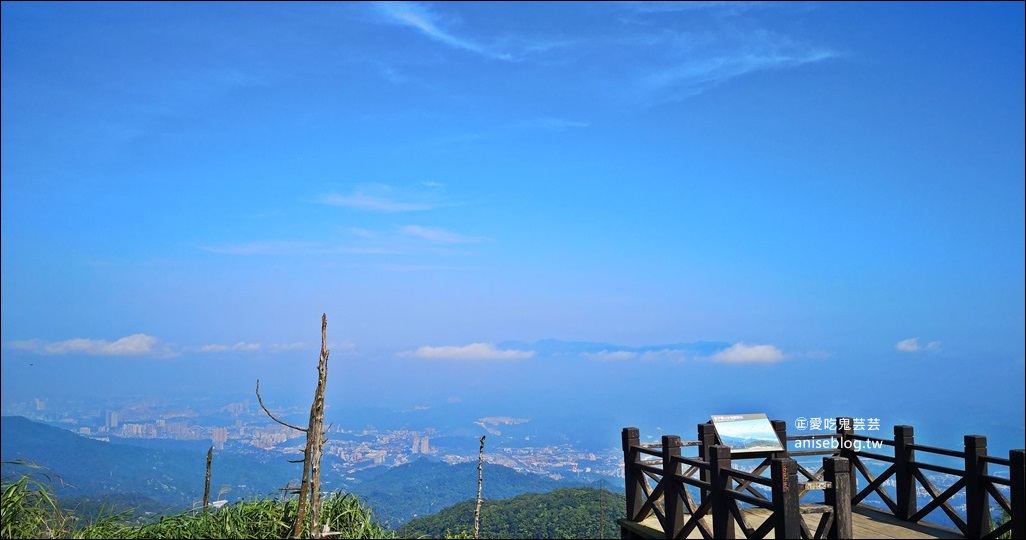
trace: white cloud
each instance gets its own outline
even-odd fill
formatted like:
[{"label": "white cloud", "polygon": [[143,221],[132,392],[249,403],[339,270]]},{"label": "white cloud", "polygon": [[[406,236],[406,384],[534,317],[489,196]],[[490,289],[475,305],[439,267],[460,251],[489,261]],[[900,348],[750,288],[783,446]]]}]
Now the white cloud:
[{"label": "white cloud", "polygon": [[513,350],[505,350],[497,349],[494,345],[483,343],[474,343],[463,346],[422,346],[412,353],[416,357],[427,359],[456,360],[517,360],[533,358],[535,351]]},{"label": "white cloud", "polygon": [[155,348],[158,342],[157,338],[142,333],[138,333],[113,341],[80,338],[54,342],[43,342],[39,340],[20,341],[10,342],[9,347],[39,354],[54,355],[77,354],[84,354],[96,356],[143,356],[167,353]]},{"label": "white cloud", "polygon": [[655,91],[665,90],[673,93],[675,98],[687,98],[701,93],[726,81],[754,72],[775,69],[795,67],[828,59],[837,55],[827,50],[810,50],[785,53],[748,53],[726,54],[682,63],[657,71],[646,79],[646,85]]},{"label": "white cloud", "polygon": [[898,342],[895,347],[898,350],[904,352],[914,352],[920,350],[920,347],[918,343],[918,338],[909,338]]},{"label": "white cloud", "polygon": [[641,354],[641,359],[644,361],[671,361],[669,360],[681,361],[685,359],[685,355],[683,351],[674,349],[661,349],[663,350],[651,351],[647,351]]},{"label": "white cloud", "polygon": [[715,354],[712,358],[714,361],[726,363],[771,363],[779,361],[784,358],[783,352],[771,345],[747,345],[743,343],[738,343],[726,349]]},{"label": "white cloud", "polygon": [[278,352],[296,350],[304,348],[306,345],[302,342],[292,342],[294,343],[277,344],[273,344],[268,347],[271,352]]},{"label": "white cloud", "polygon": [[390,213],[408,212],[429,210],[437,207],[437,205],[424,202],[406,202],[378,196],[368,195],[360,192],[349,195],[343,195],[332,193],[321,196],[322,203],[334,206],[339,206],[363,210]]},{"label": "white cloud", "polygon": [[839,52],[765,29],[755,29],[743,32],[714,26],[712,30],[697,32],[666,32],[634,39],[629,44],[651,50],[656,63],[650,64],[646,74],[638,80],[638,90],[649,99],[669,101],[685,99],[702,93],[728,81],[758,72],[783,69],[791,69],[844,56]]},{"label": "white cloud", "polygon": [[376,5],[380,13],[384,14],[389,21],[412,27],[418,30],[430,38],[453,48],[469,51],[490,58],[508,61],[515,60],[510,54],[490,48],[470,40],[458,37],[441,27],[439,17],[425,5],[413,2],[378,2]]},{"label": "white cloud", "polygon": [[405,235],[419,238],[433,242],[450,244],[461,243],[481,242],[482,238],[463,235],[440,228],[415,225],[408,225],[400,228],[400,232]]},{"label": "white cloud", "polygon": [[715,1],[636,1],[618,2],[617,5],[640,14],[650,14],[661,15],[666,13],[688,11],[713,11],[723,15],[737,15],[763,4],[765,2],[737,2]]},{"label": "white cloud", "polygon": [[618,350],[611,351],[607,350],[602,350],[602,351],[591,353],[586,352],[581,354],[581,356],[588,360],[607,361],[617,361],[632,360],[638,358],[638,353],[632,351]]},{"label": "white cloud", "polygon": [[938,341],[932,341],[925,345],[920,345],[918,337],[899,341],[895,346],[898,351],[905,352],[915,352],[924,351],[937,352],[941,350],[941,343]]},{"label": "white cloud", "polygon": [[253,343],[239,342],[233,345],[215,344],[209,344],[202,346],[198,349],[198,352],[211,353],[234,351],[253,352],[261,349],[261,343]]},{"label": "white cloud", "polygon": [[296,350],[305,348],[306,344],[302,342],[284,343],[277,343],[269,345],[265,348],[261,343],[255,342],[238,342],[233,345],[217,344],[211,344],[205,345],[197,349],[198,352],[211,353],[227,352],[231,351],[242,352],[257,352],[265,349],[273,353]]}]

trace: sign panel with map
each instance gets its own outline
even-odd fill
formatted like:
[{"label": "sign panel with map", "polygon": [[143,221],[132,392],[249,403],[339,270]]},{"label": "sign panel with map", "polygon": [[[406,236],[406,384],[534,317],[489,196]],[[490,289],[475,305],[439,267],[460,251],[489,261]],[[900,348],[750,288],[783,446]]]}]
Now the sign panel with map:
[{"label": "sign panel with map", "polygon": [[730,447],[732,453],[761,452],[771,452],[784,450],[766,414],[760,413],[758,414],[719,415],[712,415],[711,419],[721,444]]}]

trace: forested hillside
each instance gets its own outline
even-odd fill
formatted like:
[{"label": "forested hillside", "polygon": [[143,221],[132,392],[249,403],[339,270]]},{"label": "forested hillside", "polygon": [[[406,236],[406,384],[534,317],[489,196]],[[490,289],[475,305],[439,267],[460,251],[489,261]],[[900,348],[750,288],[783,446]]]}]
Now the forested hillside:
[{"label": "forested hillside", "polygon": [[[125,444],[93,440],[68,431],[16,416],[5,416],[0,427],[0,455],[5,462],[24,460],[40,467],[43,471],[59,480],[54,483],[55,493],[62,498],[120,494],[147,497],[165,505],[189,508],[203,494],[205,452],[196,451],[142,448]],[[259,461],[251,457],[223,453],[217,455],[214,467],[214,493],[223,492],[222,498],[234,500],[255,496],[260,497],[276,494],[279,488],[298,475],[298,466],[279,459]],[[4,472],[11,474],[19,473],[12,469]],[[24,474],[36,474],[31,469]]]},{"label": "forested hillside", "polygon": [[[619,538],[619,530],[616,519],[623,517],[625,506],[624,494],[589,488],[562,488],[550,492],[526,494],[503,500],[485,500],[482,505],[480,523],[482,538]],[[467,500],[433,515],[415,519],[397,530],[398,536],[406,538],[443,538],[473,532],[475,500]]]},{"label": "forested hillside", "polygon": [[[374,510],[375,520],[394,529],[416,517],[433,514],[459,502],[476,496],[477,482],[477,463],[450,464],[422,459],[411,463],[385,470],[373,477],[354,485],[349,489]],[[550,491],[573,484],[533,474],[519,473],[507,467],[489,464],[485,466],[483,489],[484,497],[491,499],[503,499],[526,493],[538,493]]]}]

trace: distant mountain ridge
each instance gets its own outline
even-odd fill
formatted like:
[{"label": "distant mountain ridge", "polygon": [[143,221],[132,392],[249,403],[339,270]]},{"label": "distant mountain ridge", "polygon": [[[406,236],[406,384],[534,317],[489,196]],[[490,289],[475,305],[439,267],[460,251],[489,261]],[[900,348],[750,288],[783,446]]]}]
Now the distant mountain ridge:
[{"label": "distant mountain ridge", "polygon": [[[61,428],[54,427],[18,416],[4,416],[0,425],[0,458],[5,462],[23,460],[42,467],[41,471],[55,478],[54,487],[58,497],[88,497],[116,493],[141,495],[171,506],[190,507],[193,502],[202,498],[205,472],[205,452],[170,449],[153,449],[91,439]],[[215,452],[212,490],[228,489],[225,497],[234,500],[253,495],[262,497],[275,492],[295,475],[296,466],[288,463],[263,462],[243,456]],[[16,472],[5,465],[4,475],[38,473],[26,468]]]},{"label": "distant mountain ridge", "polygon": [[[198,451],[141,447],[91,439],[72,432],[17,416],[3,416],[0,434],[0,457],[4,462],[23,460],[41,466],[41,470],[4,466],[3,475],[38,474],[42,472],[55,479],[54,489],[60,499],[78,498],[95,499],[119,495],[145,497],[169,506],[187,508],[202,497],[205,469],[205,452]],[[362,471],[346,482],[329,472],[331,459],[325,463],[328,491],[342,485],[374,511],[376,521],[392,529],[416,517],[433,514],[458,502],[475,496],[477,487],[477,462],[452,465],[436,460],[422,458],[400,466]],[[224,485],[231,489],[222,497],[233,501],[249,497],[278,496],[278,489],[297,476],[301,466],[274,457],[266,462],[227,452],[214,452],[212,496]],[[582,481],[554,480],[545,476],[518,472],[505,466],[485,464],[484,495],[496,499],[507,498],[526,493],[546,492],[565,487],[584,485]],[[122,501],[132,497],[115,497]]]}]

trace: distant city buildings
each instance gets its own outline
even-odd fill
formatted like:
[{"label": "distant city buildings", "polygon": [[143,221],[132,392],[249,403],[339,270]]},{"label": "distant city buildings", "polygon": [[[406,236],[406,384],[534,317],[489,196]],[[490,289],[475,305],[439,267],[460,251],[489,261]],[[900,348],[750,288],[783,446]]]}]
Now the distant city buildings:
[{"label": "distant city buildings", "polygon": [[[80,403],[66,406],[47,406],[42,400],[36,399],[18,405],[18,413],[54,424],[59,423],[80,434],[99,440],[114,438],[151,438],[200,441],[209,440],[215,449],[246,453],[278,452],[292,458],[303,451],[302,440],[304,433],[273,422],[258,408],[245,401],[221,406],[212,413],[201,415],[190,409],[174,405],[158,405],[150,401],[124,403],[117,408],[92,409]],[[371,426],[348,430],[336,425],[324,447],[324,454],[338,460],[330,466],[343,475],[374,467],[402,465],[422,456],[431,456],[449,464],[477,461],[477,445],[472,443],[461,449],[431,444],[446,435],[435,428],[380,430]],[[529,441],[536,446],[526,446],[503,444],[485,452],[486,462],[556,479],[582,474],[623,477],[623,455],[619,447],[600,452],[583,452],[567,444],[538,445],[531,437],[523,437],[520,444]],[[491,436],[500,437],[505,429],[531,421],[526,418],[504,417],[484,417],[474,422]],[[297,409],[278,413],[303,415],[306,411]]]},{"label": "distant city buildings", "polygon": [[430,454],[429,437],[427,436],[419,437],[421,436],[414,436],[413,439],[412,449],[411,450],[413,454]]},{"label": "distant city buildings", "polygon": [[218,450],[223,450],[228,439],[228,429],[223,427],[216,427],[211,429],[211,438],[213,447]]}]

